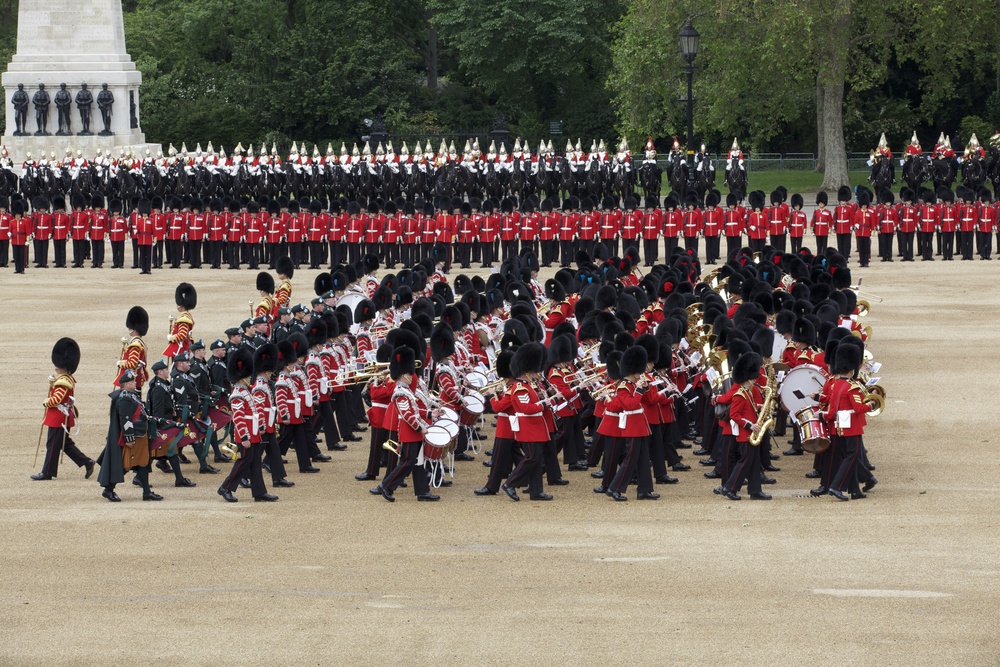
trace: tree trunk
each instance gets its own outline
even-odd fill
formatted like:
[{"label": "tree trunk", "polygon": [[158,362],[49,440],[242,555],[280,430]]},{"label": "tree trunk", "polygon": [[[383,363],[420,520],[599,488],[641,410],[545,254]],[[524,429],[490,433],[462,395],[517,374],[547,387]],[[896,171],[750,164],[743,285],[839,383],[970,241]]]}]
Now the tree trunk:
[{"label": "tree trunk", "polygon": [[825,145],[824,102],[824,89],[820,81],[819,77],[817,77],[816,90],[816,116],[817,138],[817,158],[816,171],[823,173],[824,168],[825,150]]},{"label": "tree trunk", "polygon": [[295,13],[296,7],[296,0],[286,0],[286,16],[285,20],[286,26],[289,30],[294,30],[296,23]]},{"label": "tree trunk", "polygon": [[427,46],[425,56],[425,65],[427,72],[427,88],[435,91],[438,87],[438,45],[436,28],[431,22],[433,10],[429,8],[424,12],[428,28]]},{"label": "tree trunk", "polygon": [[846,73],[851,32],[851,0],[841,0],[832,7],[832,16],[826,36],[827,41],[826,58],[820,53],[822,64],[818,74],[817,86],[822,88],[823,112],[822,120],[817,119],[817,124],[822,126],[818,131],[823,138],[822,146],[824,179],[821,188],[832,192],[844,185],[850,185],[843,124],[843,111]]}]

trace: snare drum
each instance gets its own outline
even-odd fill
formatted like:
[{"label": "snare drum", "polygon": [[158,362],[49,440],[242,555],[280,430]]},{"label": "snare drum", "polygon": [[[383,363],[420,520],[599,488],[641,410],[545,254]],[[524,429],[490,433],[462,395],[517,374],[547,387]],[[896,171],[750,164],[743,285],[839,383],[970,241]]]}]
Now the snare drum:
[{"label": "snare drum", "polygon": [[425,460],[436,461],[440,461],[452,440],[452,436],[444,428],[437,425],[432,425],[424,433],[423,455]]},{"label": "snare drum", "polygon": [[460,424],[467,426],[472,426],[476,424],[483,413],[485,409],[485,401],[481,394],[477,392],[473,392],[461,399],[461,411],[459,415]]},{"label": "snare drum", "polygon": [[800,433],[803,450],[809,453],[818,454],[829,448],[830,444],[826,425],[812,407],[806,407],[796,412],[794,416]]},{"label": "snare drum", "polygon": [[466,376],[466,380],[468,381],[469,385],[479,390],[489,384],[489,378],[485,373],[478,371],[471,371]]},{"label": "snare drum", "polygon": [[445,416],[442,416],[433,423],[432,427],[437,427],[445,431],[449,435],[449,439],[454,439],[458,437],[460,429],[458,421],[449,418]]}]

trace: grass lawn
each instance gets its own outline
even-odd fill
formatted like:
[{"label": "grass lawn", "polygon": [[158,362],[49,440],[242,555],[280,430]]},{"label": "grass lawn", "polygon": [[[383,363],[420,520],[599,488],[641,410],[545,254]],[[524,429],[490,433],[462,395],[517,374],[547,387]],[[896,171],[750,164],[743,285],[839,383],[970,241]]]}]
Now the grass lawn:
[{"label": "grass lawn", "polygon": [[[823,179],[823,174],[815,171],[793,170],[765,170],[761,171],[751,171],[748,175],[750,191],[759,189],[769,194],[781,184],[785,187],[790,195],[794,193],[814,193],[819,189]],[[869,185],[867,179],[868,171],[854,171],[850,173],[852,187],[861,184]],[[724,196],[729,192],[724,182],[724,173],[717,171],[716,176],[716,186]],[[902,184],[898,181],[900,174],[897,167],[897,182],[892,189],[897,195]],[[669,192],[669,185],[664,174],[663,192],[664,196]]]}]

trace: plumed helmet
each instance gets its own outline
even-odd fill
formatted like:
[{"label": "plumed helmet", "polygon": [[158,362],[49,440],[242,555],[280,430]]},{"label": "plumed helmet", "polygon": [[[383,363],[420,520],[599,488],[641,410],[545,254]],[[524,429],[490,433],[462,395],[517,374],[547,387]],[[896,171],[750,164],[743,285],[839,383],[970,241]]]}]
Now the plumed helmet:
[{"label": "plumed helmet", "polygon": [[253,357],[249,351],[243,348],[237,348],[232,354],[227,362],[227,376],[230,383],[235,384],[246,378],[250,377],[254,371],[254,361]]},{"label": "plumed helmet", "polygon": [[271,343],[267,343],[262,345],[254,352],[253,361],[254,374],[268,373],[272,373],[278,368],[279,362],[279,352],[277,346]]},{"label": "plumed helmet", "polygon": [[175,304],[187,310],[194,310],[197,304],[197,293],[195,287],[189,283],[183,282],[175,288]]},{"label": "plumed helmet", "polygon": [[76,341],[71,338],[65,337],[58,340],[54,345],[51,352],[51,362],[54,367],[64,369],[71,374],[75,373],[79,365],[81,357],[81,353],[80,348]]},{"label": "plumed helmet", "polygon": [[142,306],[133,306],[127,313],[125,324],[126,329],[135,330],[139,336],[145,336],[148,331],[149,323],[149,317],[147,312]]}]

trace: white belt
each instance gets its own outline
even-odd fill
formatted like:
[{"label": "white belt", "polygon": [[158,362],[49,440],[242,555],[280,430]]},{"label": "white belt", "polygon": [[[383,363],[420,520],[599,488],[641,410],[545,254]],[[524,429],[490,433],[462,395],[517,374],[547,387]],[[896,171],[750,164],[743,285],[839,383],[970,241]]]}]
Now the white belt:
[{"label": "white belt", "polygon": [[638,410],[625,411],[620,413],[608,412],[604,413],[606,417],[618,417],[618,429],[625,429],[627,422],[627,416],[632,415],[644,414],[644,409],[636,409]]},{"label": "white belt", "polygon": [[374,403],[372,403],[371,406],[373,408],[388,408],[388,404]]}]

